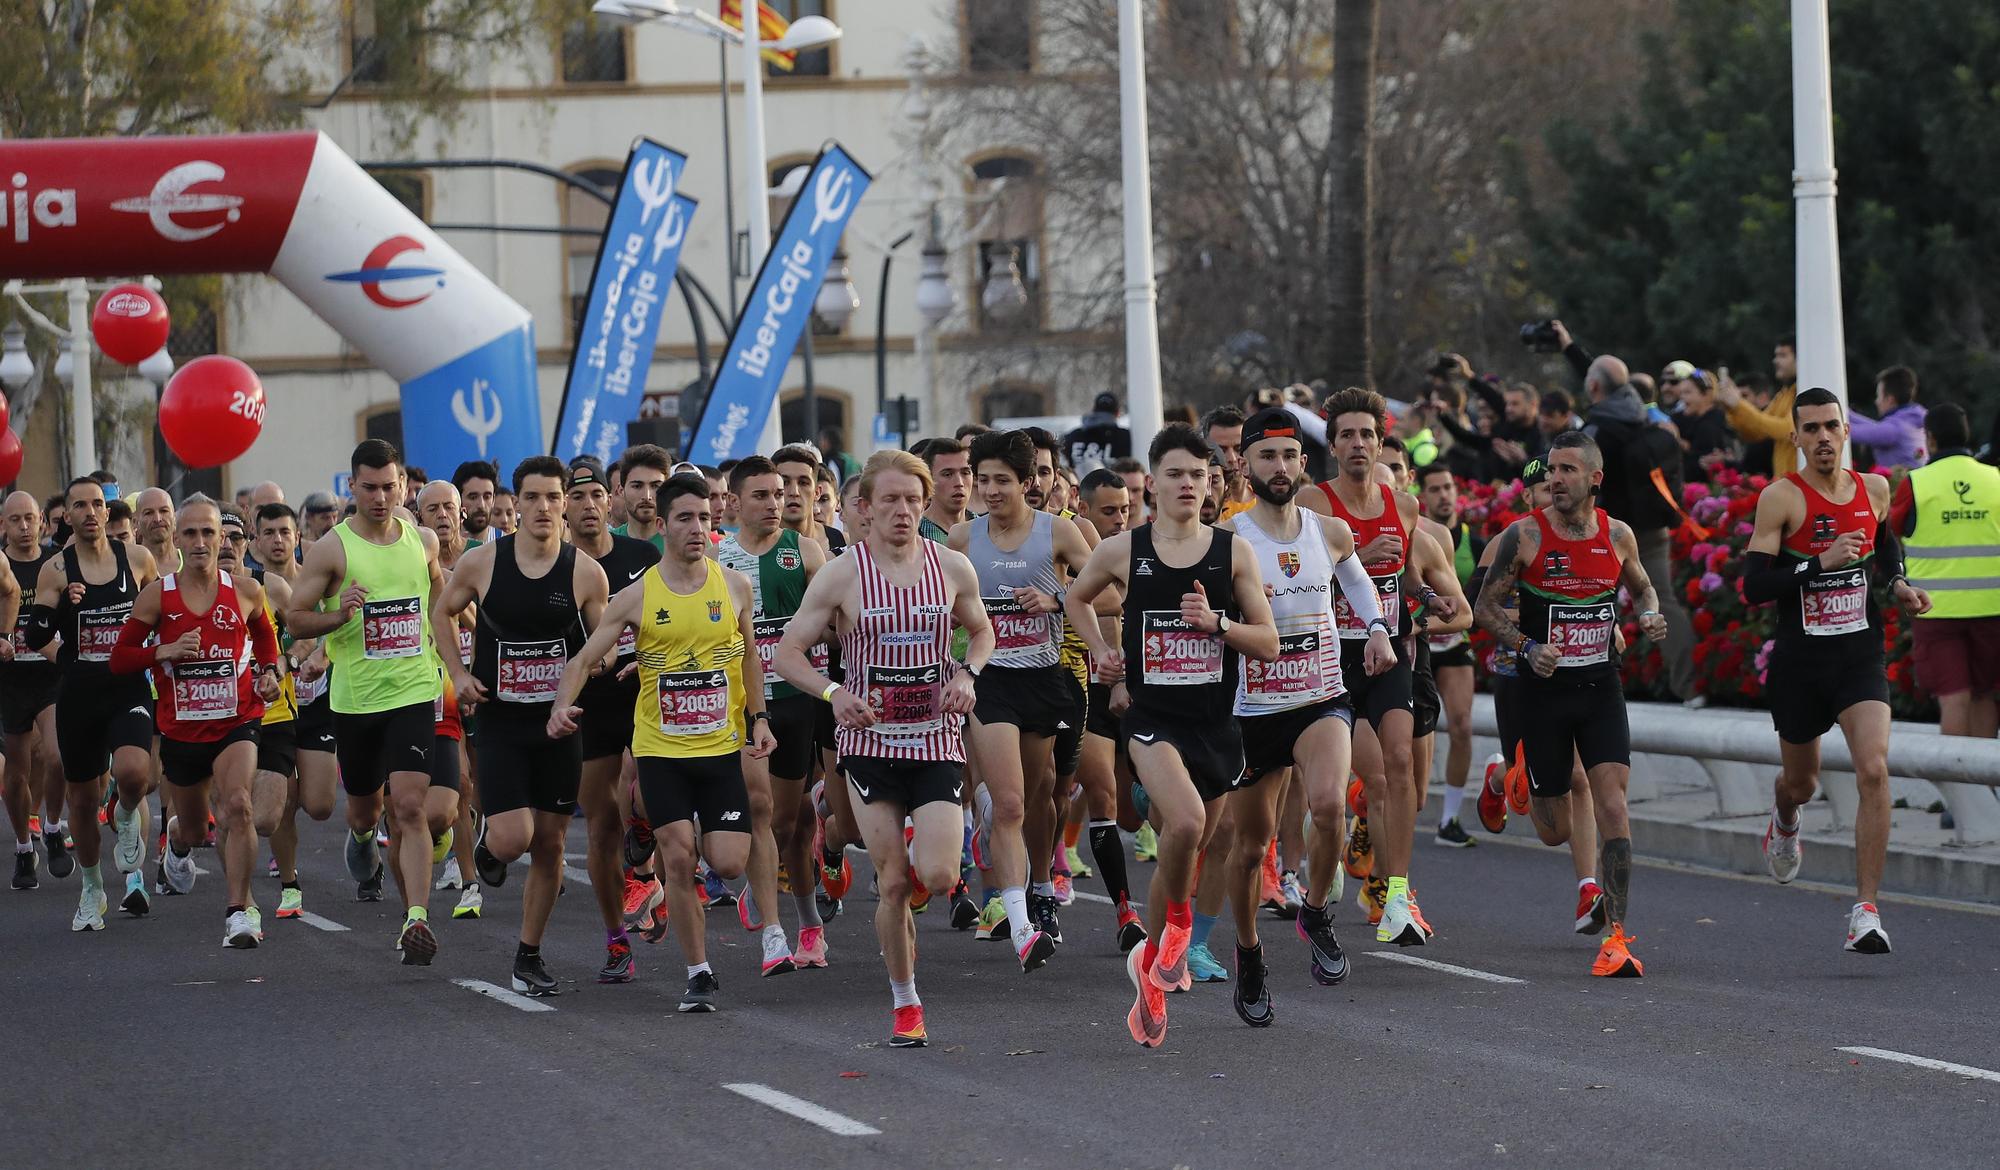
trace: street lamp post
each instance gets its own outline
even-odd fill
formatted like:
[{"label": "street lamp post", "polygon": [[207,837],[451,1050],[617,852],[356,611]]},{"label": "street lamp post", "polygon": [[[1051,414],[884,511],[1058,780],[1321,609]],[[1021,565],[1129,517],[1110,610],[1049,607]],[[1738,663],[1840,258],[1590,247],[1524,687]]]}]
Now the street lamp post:
[{"label": "street lamp post", "polygon": [[[92,290],[108,289],[118,282],[94,282],[75,277],[44,285],[27,285],[16,279],[5,283],[4,292],[25,318],[46,333],[63,340],[65,346],[52,371],[69,391],[71,420],[70,477],[85,475],[99,466],[95,438],[95,421],[92,369],[93,345],[90,329],[90,302]],[[61,293],[65,298],[69,325],[65,329],[40,312],[25,299],[28,295]],[[23,376],[19,360],[27,357],[24,344],[18,360],[10,353],[6,364],[12,369],[0,369],[0,375],[9,375],[9,389],[14,389],[13,376],[24,386],[33,373],[31,358]],[[164,355],[164,349],[141,365],[155,365]],[[160,285],[156,278],[146,277],[143,282],[156,291]]]},{"label": "street lamp post", "polygon": [[1126,328],[1129,425],[1134,436],[1152,435],[1164,425],[1154,276],[1143,26],[1145,5],[1139,0],[1118,0],[1119,25]]},{"label": "street lamp post", "polygon": [[1836,213],[1836,173],[1833,150],[1829,55],[1826,0],[1792,0],[1792,45],[1795,160],[1794,180],[1796,251],[1795,292],[1798,387],[1825,387],[1838,398],[1844,412],[1848,402]]}]

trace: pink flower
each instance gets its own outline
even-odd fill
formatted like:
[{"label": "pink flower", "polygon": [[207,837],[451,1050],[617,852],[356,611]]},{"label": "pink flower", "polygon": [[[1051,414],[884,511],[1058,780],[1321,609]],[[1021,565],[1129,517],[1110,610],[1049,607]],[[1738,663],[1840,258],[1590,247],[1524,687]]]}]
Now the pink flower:
[{"label": "pink flower", "polygon": [[1754,668],[1760,685],[1768,685],[1768,672],[1770,660],[1775,644],[1775,640],[1771,639],[1764,642],[1754,657]]},{"label": "pink flower", "polygon": [[1712,593],[1721,589],[1724,585],[1724,579],[1715,571],[1710,571],[1703,574],[1699,581],[1699,587],[1705,593]]},{"label": "pink flower", "polygon": [[1754,523],[1745,521],[1738,523],[1734,530],[1734,535],[1740,538],[1748,538],[1754,534]]},{"label": "pink flower", "polygon": [[1707,542],[1698,542],[1691,547],[1689,551],[1690,560],[1697,562],[1706,562],[1709,557],[1715,550],[1715,546]]}]

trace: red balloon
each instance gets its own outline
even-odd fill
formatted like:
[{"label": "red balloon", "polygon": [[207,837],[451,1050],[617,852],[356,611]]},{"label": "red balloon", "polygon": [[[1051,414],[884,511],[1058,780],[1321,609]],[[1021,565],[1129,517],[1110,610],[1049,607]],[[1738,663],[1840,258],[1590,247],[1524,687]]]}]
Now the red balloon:
[{"label": "red balloon", "polygon": [[24,461],[24,452],[19,436],[9,428],[0,434],[0,484],[11,484],[17,480],[22,469]]},{"label": "red balloon", "polygon": [[248,451],[261,433],[266,405],[264,391],[254,371],[238,359],[223,355],[200,356],[179,368],[167,382],[158,409],[158,429],[171,450],[189,468],[205,468],[224,464]]},{"label": "red balloon", "polygon": [[158,293],[140,284],[127,283],[112,287],[100,299],[92,315],[91,331],[99,349],[113,360],[128,366],[136,366],[161,349],[168,340],[170,325],[167,304]]}]

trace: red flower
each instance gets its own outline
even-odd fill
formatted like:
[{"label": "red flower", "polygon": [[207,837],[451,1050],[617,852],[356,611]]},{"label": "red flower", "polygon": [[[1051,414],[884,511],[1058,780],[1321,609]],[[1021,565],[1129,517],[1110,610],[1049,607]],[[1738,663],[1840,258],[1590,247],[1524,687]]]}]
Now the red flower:
[{"label": "red flower", "polygon": [[1700,636],[1707,637],[1713,630],[1715,620],[1713,614],[1705,609],[1695,611],[1691,618],[1696,633]]}]

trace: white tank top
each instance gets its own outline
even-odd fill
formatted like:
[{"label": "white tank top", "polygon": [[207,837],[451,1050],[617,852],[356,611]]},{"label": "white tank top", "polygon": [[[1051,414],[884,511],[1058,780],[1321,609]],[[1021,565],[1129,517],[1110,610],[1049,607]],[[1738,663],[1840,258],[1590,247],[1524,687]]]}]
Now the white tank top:
[{"label": "white tank top", "polygon": [[1263,579],[1272,591],[1271,605],[1280,639],[1280,657],[1270,664],[1245,657],[1233,709],[1237,716],[1254,716],[1297,709],[1344,694],[1338,641],[1333,624],[1333,591],[1338,588],[1318,515],[1298,507],[1299,531],[1293,541],[1280,541],[1260,528],[1249,510],[1234,517],[1236,532],[1247,540],[1257,559]]}]

